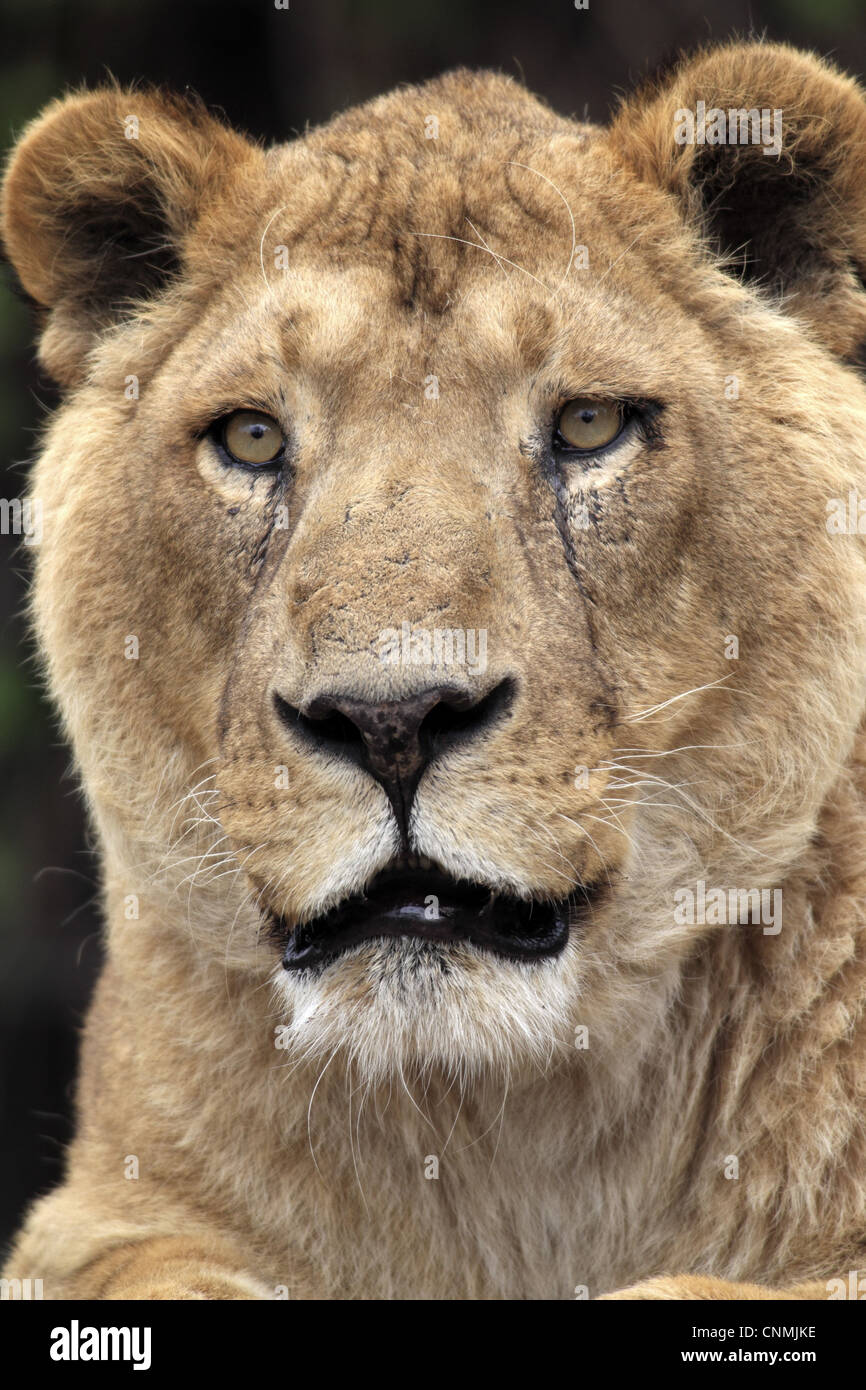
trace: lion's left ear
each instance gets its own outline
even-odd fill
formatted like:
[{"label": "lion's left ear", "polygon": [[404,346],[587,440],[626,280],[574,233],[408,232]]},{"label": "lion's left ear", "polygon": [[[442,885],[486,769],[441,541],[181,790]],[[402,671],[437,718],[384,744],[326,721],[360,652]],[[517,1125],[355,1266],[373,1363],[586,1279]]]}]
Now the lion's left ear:
[{"label": "lion's left ear", "polygon": [[82,377],[85,355],[104,329],[124,318],[134,302],[148,299],[184,270],[188,238],[209,205],[223,196],[242,166],[262,157],[255,146],[208,113],[200,101],[149,89],[109,88],[74,94],[53,103],[25,132],[11,156],[3,182],[0,217],[4,248],[26,291],[43,309],[42,361],[60,383],[70,385]]},{"label": "lion's left ear", "polygon": [[782,45],[754,43],[714,48],[680,62],[671,73],[624,101],[611,127],[611,142],[619,158],[644,181],[661,186],[677,199],[685,216],[703,232],[714,250],[728,258],[732,272],[784,295],[783,308],[807,321],[826,346],[844,359],[862,365],[866,341],[866,98],[859,84],[820,59]]}]

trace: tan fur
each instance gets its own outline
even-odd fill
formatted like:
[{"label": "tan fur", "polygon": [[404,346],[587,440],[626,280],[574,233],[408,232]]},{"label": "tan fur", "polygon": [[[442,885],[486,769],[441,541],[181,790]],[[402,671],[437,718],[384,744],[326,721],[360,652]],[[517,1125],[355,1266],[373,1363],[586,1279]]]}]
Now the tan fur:
[{"label": "tan fur", "polygon": [[[111,89],[55,103],[23,136],[4,184],[4,236],[11,259],[45,316],[42,357],[67,390],[35,469],[32,492],[46,510],[34,592],[35,623],[103,852],[108,961],[86,1024],[77,1129],[63,1186],[34,1206],[9,1260],[8,1275],[42,1277],[49,1297],[571,1298],[575,1289],[642,1298],[827,1297],[827,1281],[866,1264],[866,738],[866,562],[862,537],[827,534],[826,502],[865,484],[866,389],[855,368],[866,334],[863,93],[826,64],[782,47],[736,45],[699,55],[623,104],[609,130],[561,120],[507,77],[461,71],[387,96],[267,153],[177,99]],[[518,680],[513,718],[432,765],[416,794],[412,844],[452,873],[549,900],[608,874],[612,890],[553,960],[522,967],[466,946],[422,951],[411,941],[367,944],[314,977],[284,974],[260,909],[303,921],[362,887],[397,851],[396,826],[383,790],[362,771],[297,748],[272,715],[274,689],[296,706],[331,688],[391,700],[417,687],[417,672],[379,662],[376,635],[402,623],[488,630],[488,681]],[[545,461],[554,410],[582,394],[661,402],[661,443],[627,442],[598,469],[570,471],[556,496]],[[290,486],[224,469],[201,434],[214,417],[243,405],[268,410],[290,431],[295,455]],[[698,149],[673,143],[674,112],[696,103],[782,108],[786,141],[780,162],[751,147]],[[701,878],[709,885],[783,889],[783,930],[676,923],[673,892]]]}]

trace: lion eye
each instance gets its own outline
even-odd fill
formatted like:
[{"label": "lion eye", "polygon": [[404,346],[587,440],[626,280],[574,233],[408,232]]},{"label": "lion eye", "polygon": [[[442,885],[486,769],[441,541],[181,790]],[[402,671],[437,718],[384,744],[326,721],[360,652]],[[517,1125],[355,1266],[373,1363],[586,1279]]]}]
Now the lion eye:
[{"label": "lion eye", "polygon": [[222,443],[227,453],[238,463],[254,466],[262,466],[274,462],[281,454],[285,446],[285,439],[277,422],[271,417],[263,413],[247,410],[236,411],[225,421],[222,428]]},{"label": "lion eye", "polygon": [[583,452],[591,452],[611,444],[621,431],[624,423],[621,407],[615,402],[600,402],[582,398],[578,398],[567,403],[561,411],[557,425],[557,433],[562,447]]}]

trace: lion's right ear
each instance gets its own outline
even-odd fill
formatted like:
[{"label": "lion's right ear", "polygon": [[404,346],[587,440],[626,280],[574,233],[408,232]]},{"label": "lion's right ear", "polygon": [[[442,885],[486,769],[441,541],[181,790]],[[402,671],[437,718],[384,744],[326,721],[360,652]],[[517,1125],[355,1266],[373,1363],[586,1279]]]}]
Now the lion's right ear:
[{"label": "lion's right ear", "polygon": [[675,199],[683,216],[723,258],[729,273],[772,292],[779,307],[808,325],[825,346],[847,362],[862,366],[866,357],[866,95],[858,83],[818,57],[778,44],[733,42],[683,58],[662,78],[625,100],[611,128],[612,146],[642,181],[659,186]]},{"label": "lion's right ear", "polygon": [[2,188],[2,235],[7,253],[27,293],[49,312],[41,349],[43,364],[65,386],[80,379],[83,359],[99,331],[121,318],[132,301],[156,292],[183,264],[185,242],[208,200],[218,193],[241,162],[261,157],[258,148],[211,116],[200,102],[151,90],[107,89],[57,100],[27,129],[12,154]]}]

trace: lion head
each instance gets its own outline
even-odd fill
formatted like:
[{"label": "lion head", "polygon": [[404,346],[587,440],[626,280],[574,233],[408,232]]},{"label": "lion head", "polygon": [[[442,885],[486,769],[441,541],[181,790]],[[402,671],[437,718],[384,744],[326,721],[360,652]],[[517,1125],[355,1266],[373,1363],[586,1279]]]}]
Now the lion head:
[{"label": "lion head", "polygon": [[[684,62],[622,105],[609,129],[563,120],[506,76],[462,71],[390,94],[266,152],[192,103],[147,90],[104,90],[59,101],[24,136],[5,181],[5,241],[25,288],[43,309],[42,361],[65,389],[36,465],[31,495],[44,511],[33,601],[38,634],[104,852],[110,950],[131,964],[151,947],[141,920],[271,988],[293,1048],[323,1060],[341,1050],[375,1078],[403,1069],[532,1071],[568,1048],[582,1025],[634,1047],[676,990],[681,961],[714,924],[682,920],[674,895],[702,883],[774,891],[808,846],[864,711],[866,571],[860,530],[827,526],[830,506],[856,490],[866,449],[866,390],[857,369],[866,335],[866,199],[856,152],[866,133],[861,91],[822,62],[777,46],[725,47]],[[707,112],[736,110],[747,139],[710,139]]]}]

